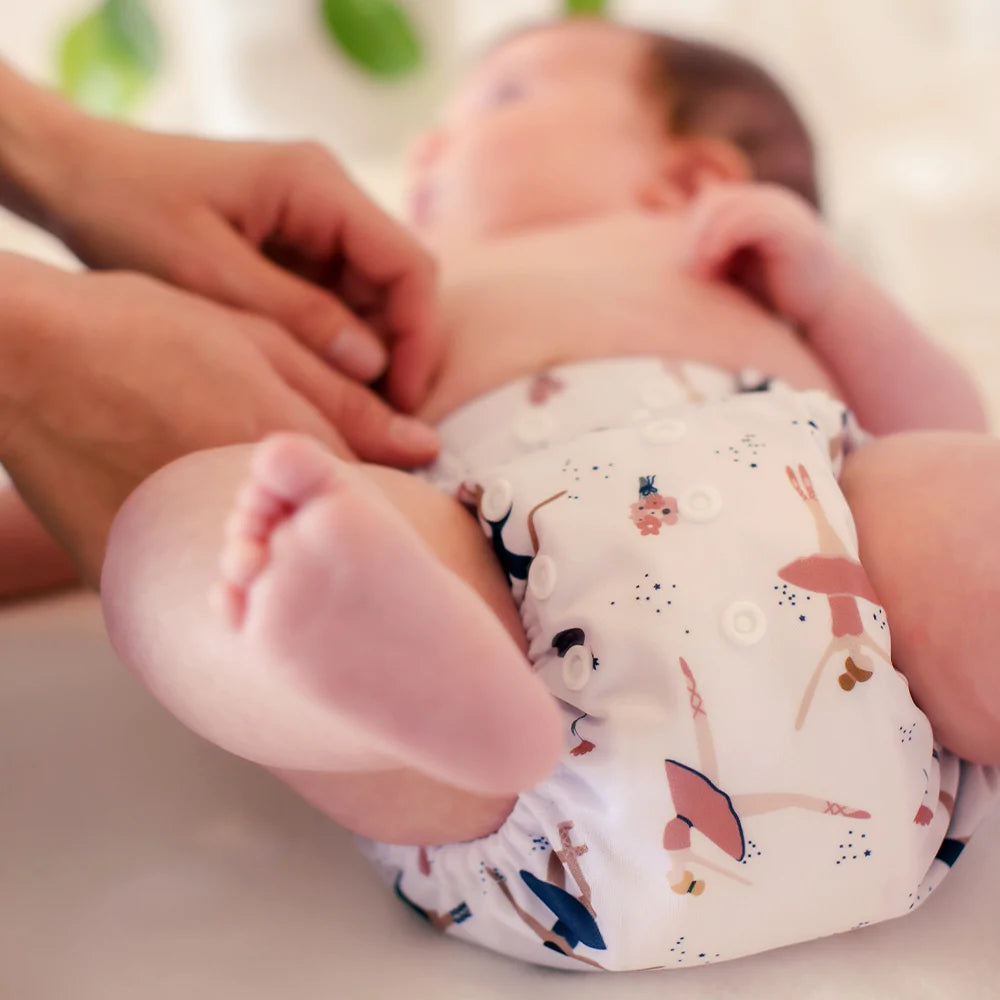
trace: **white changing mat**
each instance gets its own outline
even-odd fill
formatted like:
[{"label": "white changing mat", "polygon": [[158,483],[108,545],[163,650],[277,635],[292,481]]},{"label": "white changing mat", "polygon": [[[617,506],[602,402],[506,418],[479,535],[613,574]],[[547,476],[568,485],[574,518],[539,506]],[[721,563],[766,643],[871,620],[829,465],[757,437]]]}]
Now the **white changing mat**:
[{"label": "white changing mat", "polygon": [[95,598],[78,594],[0,612],[0,770],[0,996],[7,1000],[392,1000],[564,1000],[600,1000],[761,998],[767,1000],[990,998],[1000,993],[1000,815],[983,825],[932,900],[908,917],[840,936],[714,966],[673,972],[589,976],[530,967],[439,936],[396,901],[356,854],[351,837],[322,818],[267,774],[199,740],[166,715],[117,662],[105,639]]}]

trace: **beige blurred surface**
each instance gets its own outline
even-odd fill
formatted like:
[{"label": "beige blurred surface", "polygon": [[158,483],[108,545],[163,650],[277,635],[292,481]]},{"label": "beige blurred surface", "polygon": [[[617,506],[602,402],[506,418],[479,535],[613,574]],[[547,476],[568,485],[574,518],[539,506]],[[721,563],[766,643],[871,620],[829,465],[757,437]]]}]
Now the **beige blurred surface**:
[{"label": "beige blurred surface", "polygon": [[980,830],[951,874],[922,908],[901,920],[731,963],[673,972],[609,976],[540,970],[438,936],[392,898],[355,854],[349,836],[324,820],[264,773],[200,741],[171,720],[116,662],[104,636],[95,598],[78,595],[0,612],[0,996],[7,1000],[304,1000],[514,1000],[617,1000],[759,998],[763,1000],[844,1000],[848,998],[995,998],[1000,967],[996,944],[1000,907],[1000,815]]},{"label": "beige blurred surface", "polygon": [[[117,663],[106,642],[94,598],[77,596],[0,611],[0,1000],[261,1000],[265,998],[605,998],[869,998],[994,997],[1000,995],[1000,816],[985,826],[927,905],[906,919],[734,963],[676,973],[602,977],[541,972],[434,936],[391,898],[354,854],[349,839],[261,772],[195,739],[165,715]],[[1000,417],[1000,305],[994,294],[1000,254],[1000,10],[994,0],[851,0],[817,5],[787,0],[621,0],[628,17],[737,43],[766,58],[800,96],[823,144],[829,213],[846,244],[980,378],[995,418]],[[328,66],[305,0],[155,0],[173,53],[162,85],[147,108],[147,120],[160,127],[271,135],[320,134],[389,205],[398,204],[402,184],[396,148],[429,114],[429,106],[381,91],[390,134],[359,134],[337,104],[373,100],[370,89],[341,66]],[[429,0],[443,75],[423,81],[427,103],[462,59],[501,32],[554,6],[537,0]],[[0,10],[0,54],[43,77],[55,26],[88,0],[38,0],[28,8],[5,2]],[[0,245],[66,261],[53,243],[0,214]]]}]

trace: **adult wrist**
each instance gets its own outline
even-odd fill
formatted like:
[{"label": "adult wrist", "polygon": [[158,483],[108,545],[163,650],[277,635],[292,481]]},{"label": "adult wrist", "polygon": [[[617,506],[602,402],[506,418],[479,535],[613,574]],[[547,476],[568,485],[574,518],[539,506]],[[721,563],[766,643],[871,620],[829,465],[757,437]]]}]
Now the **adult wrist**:
[{"label": "adult wrist", "polygon": [[79,143],[78,137],[85,129],[90,120],[57,95],[24,79],[0,62],[0,203],[32,222],[50,230],[58,230],[60,193],[70,189],[77,156],[75,150]]},{"label": "adult wrist", "polygon": [[30,420],[31,411],[45,377],[45,365],[51,363],[52,352],[60,349],[52,340],[59,324],[52,320],[53,314],[74,279],[74,275],[13,253],[0,252],[0,463],[14,450],[16,430]]}]

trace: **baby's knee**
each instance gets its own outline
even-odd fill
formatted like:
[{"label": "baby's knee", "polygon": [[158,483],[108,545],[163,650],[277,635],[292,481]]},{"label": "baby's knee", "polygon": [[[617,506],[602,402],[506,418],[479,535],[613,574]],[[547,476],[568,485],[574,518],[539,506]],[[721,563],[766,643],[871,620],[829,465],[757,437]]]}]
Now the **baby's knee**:
[{"label": "baby's knee", "polygon": [[987,435],[952,432],[922,432],[887,436],[865,446],[847,459],[841,483],[857,525],[861,558],[885,609],[891,631],[894,663],[908,678],[915,701],[927,714],[941,743],[962,757],[985,763],[1000,763],[1000,596],[1000,530],[996,513],[1000,508],[1000,440]]}]

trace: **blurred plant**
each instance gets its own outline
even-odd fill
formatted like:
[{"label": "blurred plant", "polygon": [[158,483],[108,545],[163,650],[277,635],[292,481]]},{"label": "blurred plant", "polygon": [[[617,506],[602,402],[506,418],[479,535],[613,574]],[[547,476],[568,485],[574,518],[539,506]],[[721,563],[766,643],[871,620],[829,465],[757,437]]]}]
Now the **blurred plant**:
[{"label": "blurred plant", "polygon": [[369,73],[385,78],[396,78],[410,73],[419,66],[423,58],[423,47],[410,18],[400,5],[390,0],[321,0],[322,21],[330,35],[348,57]]},{"label": "blurred plant", "polygon": [[[423,49],[418,33],[402,5],[391,0],[321,0],[322,19],[327,31],[342,51],[360,67],[373,75],[390,78],[406,75],[416,69],[423,60]],[[563,0],[566,15],[606,13],[609,0]]]},{"label": "blurred plant", "polygon": [[595,14],[599,15],[604,14],[608,5],[608,0],[564,0],[565,12],[570,15],[581,14]]},{"label": "blurred plant", "polygon": [[[84,108],[101,115],[123,116],[134,108],[157,75],[162,61],[162,47],[158,28],[144,0],[104,0],[95,9],[69,26],[62,35],[58,51],[58,83],[61,91]],[[323,26],[344,54],[370,74],[389,79],[405,76],[419,67],[425,55],[416,27],[401,4],[390,0],[319,0]],[[605,14],[609,0],[563,0],[565,14]]]},{"label": "blurred plant", "polygon": [[97,8],[68,27],[62,36],[58,52],[58,83],[61,91],[89,111],[106,116],[121,116],[133,109],[156,76],[161,64],[162,50],[159,32],[144,0],[105,0]]}]

